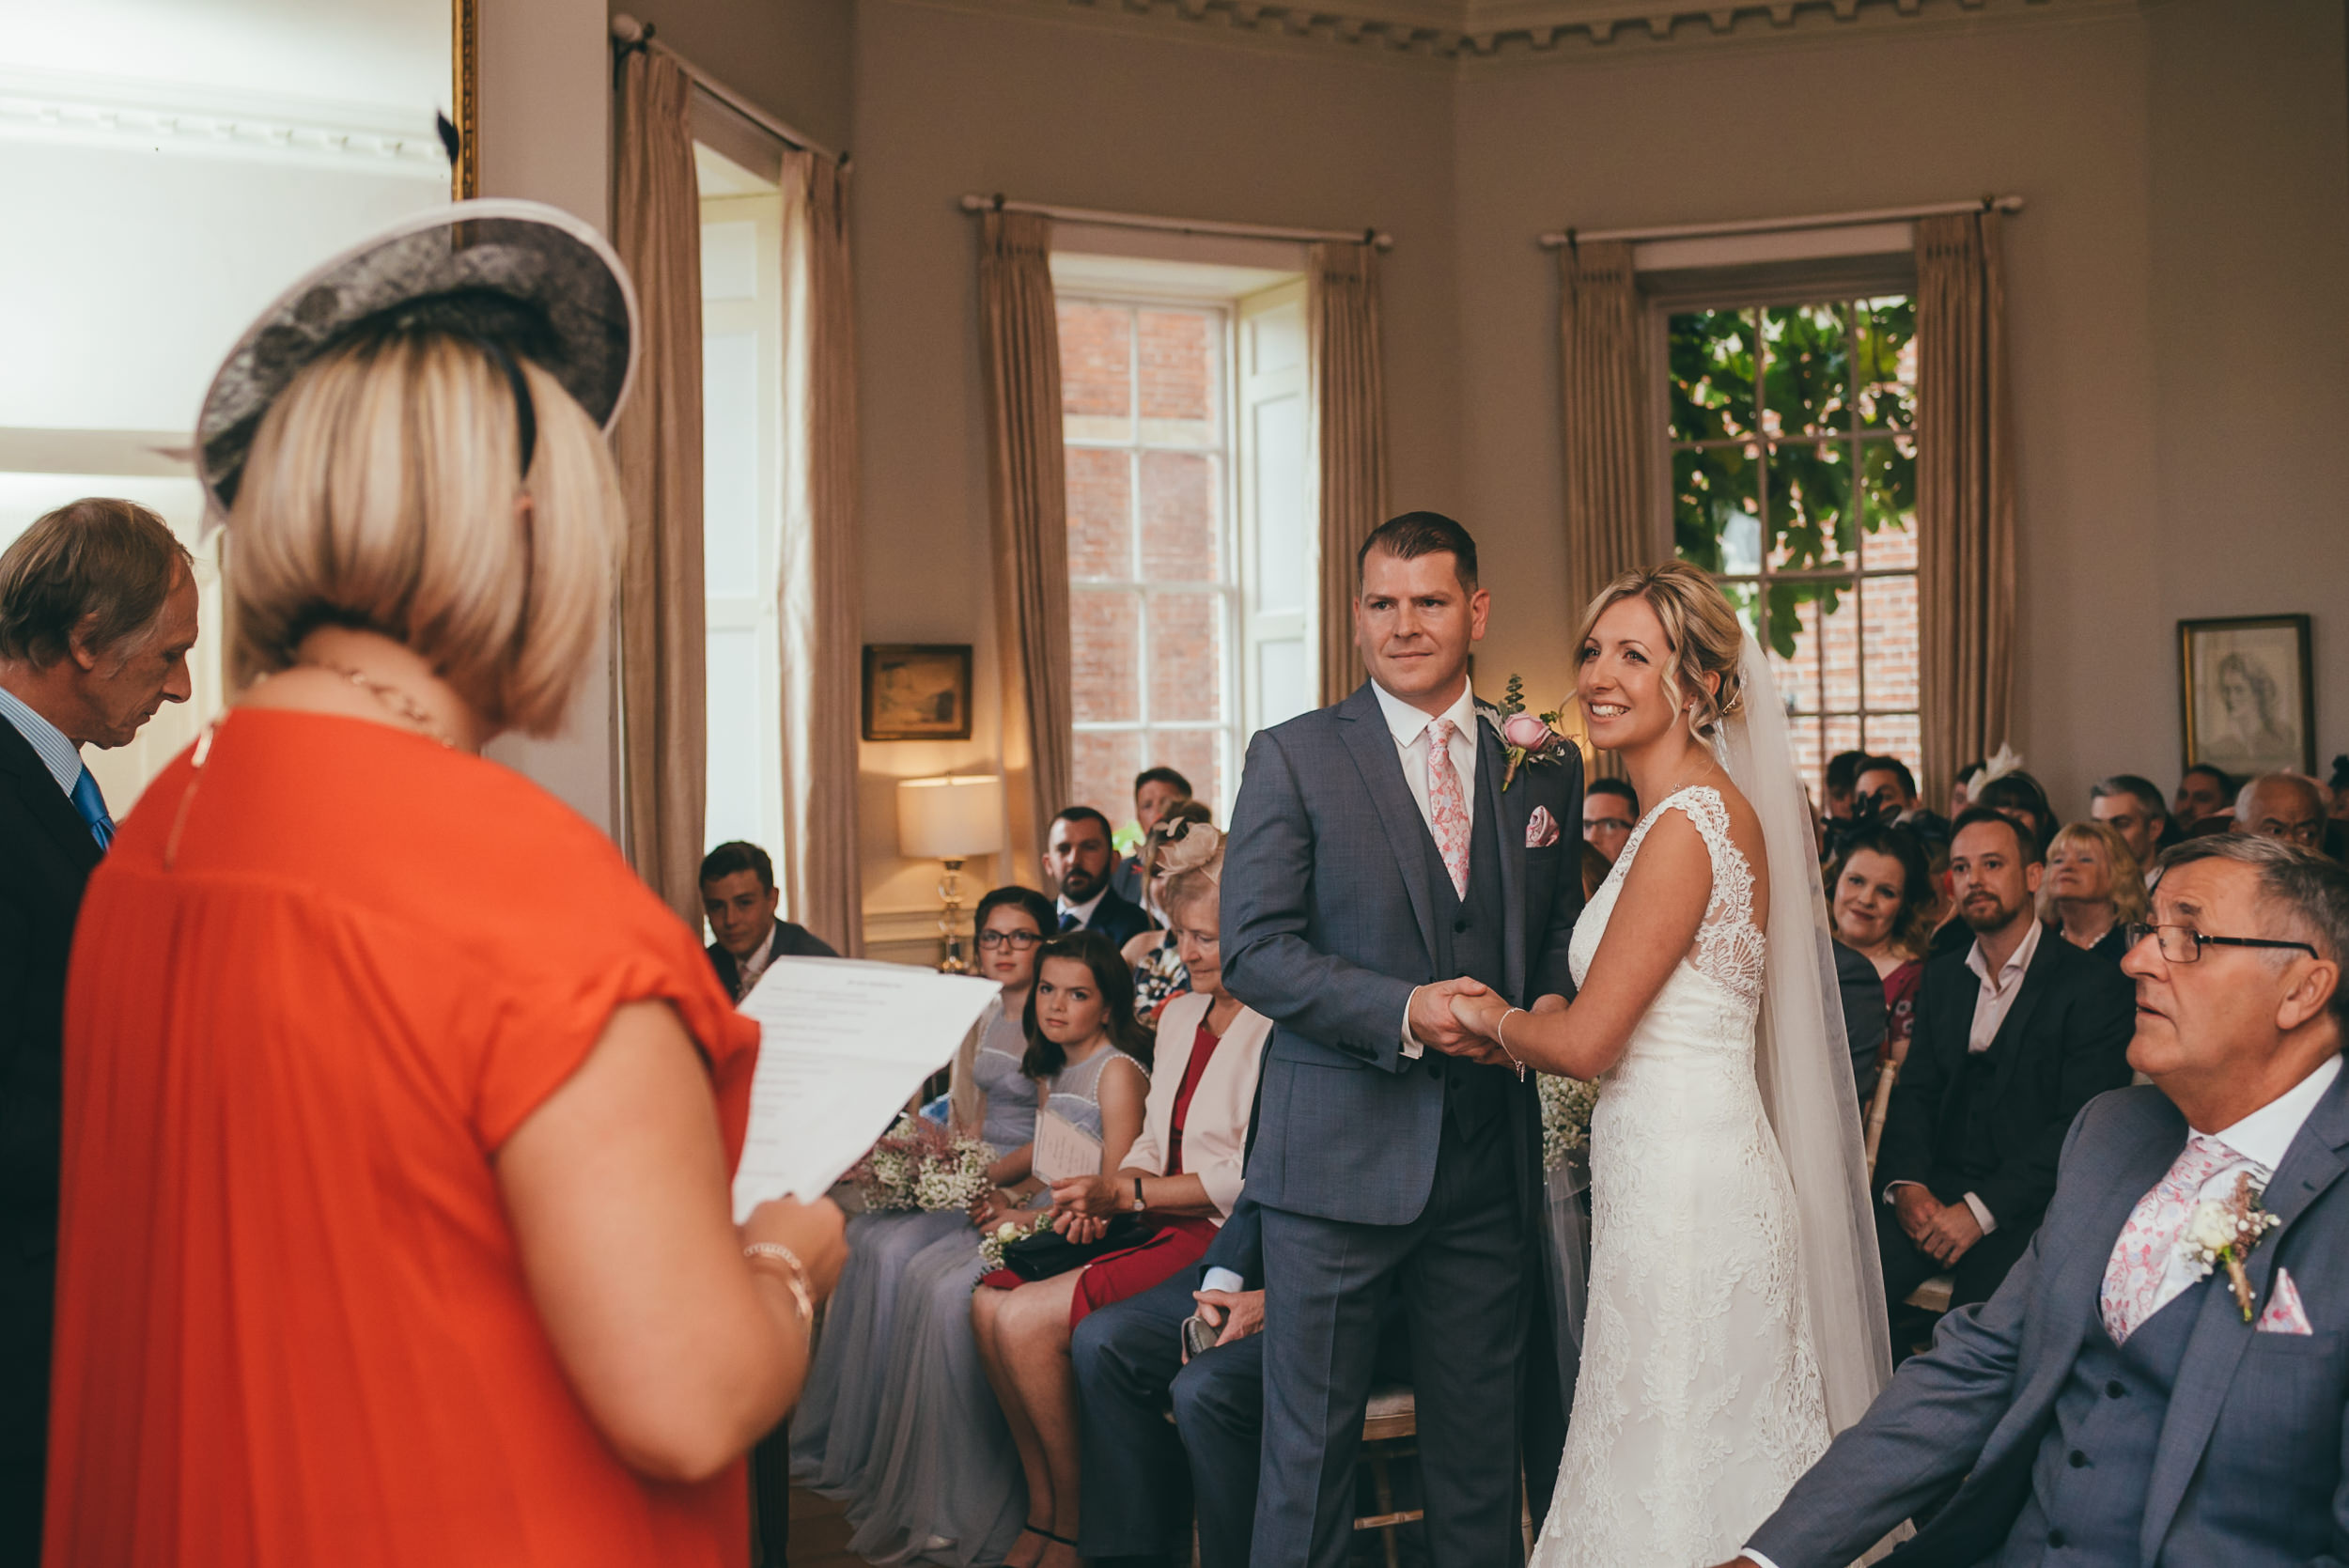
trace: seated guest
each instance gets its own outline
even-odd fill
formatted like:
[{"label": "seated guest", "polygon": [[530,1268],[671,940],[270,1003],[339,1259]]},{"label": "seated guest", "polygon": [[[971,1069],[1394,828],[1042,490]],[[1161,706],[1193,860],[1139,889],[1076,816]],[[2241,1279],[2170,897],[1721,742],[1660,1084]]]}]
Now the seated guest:
[{"label": "seated guest", "polygon": [[[1136,825],[1146,837],[1174,803],[1192,800],[1192,787],[1186,777],[1171,767],[1155,766],[1136,775],[1133,791]],[[1111,886],[1124,898],[1138,905],[1145,903],[1146,878],[1138,847],[1135,856],[1120,859],[1112,874]]]},{"label": "seated guest", "polygon": [[[1171,1568],[1192,1561],[1190,1527],[1195,1518],[1198,1561],[1222,1568],[1247,1568],[1262,1451],[1264,1265],[1258,1210],[1244,1193],[1198,1265],[1142,1294],[1088,1314],[1072,1332],[1070,1357],[1079,1395],[1082,1441],[1081,1557],[1095,1568]],[[1399,1296],[1388,1298],[1374,1376],[1379,1383],[1409,1381],[1411,1369]],[[1183,1320],[1194,1314],[1221,1332],[1214,1346],[1187,1360],[1180,1336]],[[1213,1266],[1240,1276],[1238,1291],[1205,1291],[1199,1277]],[[1424,1553],[1419,1521],[1399,1527],[1404,1542]]]},{"label": "seated guest", "polygon": [[1128,940],[1121,953],[1133,973],[1136,1016],[1145,1024],[1154,1026],[1165,1002],[1191,988],[1163,905],[1164,877],[1160,862],[1170,844],[1193,824],[1207,825],[1210,815],[1205,806],[1188,800],[1173,803],[1145,835],[1140,855],[1143,869],[1142,907],[1157,926]]},{"label": "seated guest", "polygon": [[1100,812],[1088,806],[1067,806],[1052,820],[1043,862],[1046,878],[1058,891],[1056,934],[1090,929],[1105,936],[1114,951],[1150,926],[1150,919],[1139,906],[1121,896],[1108,885],[1113,854],[1110,826]]},{"label": "seated guest", "polygon": [[2315,781],[2300,774],[2278,772],[2258,776],[2244,785],[2235,801],[2232,831],[2283,840],[2311,850],[2322,851],[2327,814],[2326,794]]},{"label": "seated guest", "polygon": [[[972,1293],[984,1267],[977,1231],[967,1226],[924,1249],[908,1265],[900,1284],[871,1457],[849,1499],[850,1553],[872,1561],[913,1560],[957,1568],[1003,1563],[1034,1564],[1048,1541],[1050,1497],[1034,1498],[1022,1514],[1021,1454],[980,1355],[972,1321]],[[1025,1014],[1022,1072],[1041,1081],[1044,1107],[1101,1142],[1104,1172],[1116,1171],[1143,1128],[1152,1036],[1132,1017],[1130,985],[1119,955],[1097,932],[1057,936],[1039,948],[1036,978]],[[1036,1217],[1023,1196],[1030,1184],[996,1193],[973,1217],[980,1227]],[[1023,1517],[1040,1528],[1021,1541]]]},{"label": "seated guest", "polygon": [[2334,757],[2328,786],[2328,817],[2326,852],[2335,860],[2349,862],[2349,753]]},{"label": "seated guest", "polygon": [[2186,768],[2172,804],[2171,815],[2182,835],[2192,836],[2200,825],[2213,818],[2224,818],[2231,824],[2238,786],[2231,775],[2213,766],[2199,764]]},{"label": "seated guest", "polygon": [[2182,840],[2183,835],[2171,820],[2155,785],[2139,776],[2122,774],[2099,780],[2091,789],[2091,819],[2108,826],[2120,835],[2144,874],[2150,872],[2158,850]]},{"label": "seated guest", "polygon": [[[1955,1490],[1895,1560],[1937,1564],[2332,1565],[2349,1554],[2349,1468],[2344,1467],[2344,1409],[2349,1407],[2349,1203],[2342,1202],[2349,1094],[2341,1061],[2349,1022],[2349,872],[2288,844],[2235,834],[2199,839],[2168,851],[2153,898],[2153,929],[2123,959],[2140,1008],[2128,1058],[2153,1083],[2095,1098],[2070,1129],[2049,1207],[2033,1244],[1987,1304],[1945,1317],[1932,1350],[1909,1361],[1859,1423],[1843,1434],[1752,1536],[1739,1563],[1755,1568],[1843,1568],[1927,1499]],[[2207,1205],[2242,1203],[2248,1187],[2273,1228],[2247,1245],[2240,1277],[2181,1253],[2188,1224]]]},{"label": "seated guest", "polygon": [[1824,776],[1827,818],[1831,822],[1843,821],[1851,815],[1859,766],[1866,760],[1867,753],[1858,751],[1846,751],[1836,754],[1828,761]]},{"label": "seated guest", "polygon": [[2039,894],[2039,916],[2073,945],[2118,965],[2126,946],[2124,927],[2143,920],[2146,904],[2145,880],[2137,862],[2118,831],[2099,822],[2076,822],[2060,829],[2047,853],[2046,875]]},{"label": "seated guest", "polygon": [[[1930,853],[1946,846],[1949,823],[1927,808],[1917,794],[1913,774],[1905,762],[1890,756],[1870,756],[1861,763],[1855,787],[1852,824],[1881,823],[1905,828]],[[1840,856],[1846,841],[1839,834],[1833,846]]]},{"label": "seated guest", "polygon": [[1611,866],[1622,851],[1640,817],[1637,795],[1627,780],[1602,778],[1591,781],[1584,790],[1582,809],[1582,836]]},{"label": "seated guest", "polygon": [[1075,1568],[1081,1499],[1075,1388],[1068,1359],[1071,1328],[1092,1312],[1147,1291],[1196,1265],[1239,1196],[1246,1138],[1261,1056],[1271,1024],[1221,988],[1220,951],[1221,841],[1211,828],[1196,828],[1174,845],[1167,901],[1195,990],[1167,1006],[1160,1021],[1148,1097],[1140,1133],[1120,1159],[1104,1138],[1104,1172],[1058,1182],[1052,1188],[1056,1228],[1073,1243],[1097,1242],[1116,1215],[1135,1214],[1152,1227],[1148,1238],[1048,1279],[974,1293],[971,1306],[981,1352],[1019,1446],[1030,1504],[1029,1527],[1046,1545],[1035,1560],[1058,1568]]},{"label": "seated guest", "polygon": [[1833,938],[1864,958],[1878,981],[1886,1021],[1880,1058],[1855,1065],[1863,1100],[1872,1094],[1878,1064],[1905,1061],[1914,1027],[1916,999],[1922,976],[1925,946],[1930,935],[1935,892],[1923,852],[1911,835],[1899,829],[1871,825],[1847,837],[1843,857],[1831,869],[1828,880]]},{"label": "seated guest", "polygon": [[1987,760],[1979,758],[1957,770],[1951,785],[1948,815],[1952,821],[1973,804],[1970,793],[1973,780],[1987,768]]},{"label": "seated guest", "polygon": [[705,912],[716,939],[706,949],[722,983],[738,1001],[747,996],[775,956],[837,957],[836,951],[804,927],[777,918],[779,896],[770,858],[760,846],[738,840],[717,846],[703,861],[698,874]]},{"label": "seated guest", "polygon": [[2027,827],[2033,836],[2042,858],[2060,821],[2050,804],[2045,790],[2032,774],[2017,768],[1986,782],[1975,794],[1970,806],[1992,810]]},{"label": "seated guest", "polygon": [[463,204],[339,259],[281,298],[233,351],[199,414],[201,477],[234,539],[224,565],[235,705],[147,787],[82,902],[66,1016],[66,1151],[46,1552],[53,1564],[739,1565],[749,1545],[742,1455],[786,1413],[802,1381],[814,1307],[843,1262],[841,1213],[828,1202],[761,1203],[737,1227],[728,1179],[744,1137],[758,1033],[719,986],[698,942],[595,827],[480,748],[499,733],[558,734],[606,624],[626,517],[601,421],[625,386],[632,314],[617,263],[580,221],[534,204]]},{"label": "seated guest", "polygon": [[193,687],[186,660],[198,633],[198,594],[190,556],[160,517],[128,501],[90,497],[46,513],[0,553],[0,1119],[8,1151],[0,1188],[0,1563],[39,1561],[59,1202],[63,1015],[71,937],[84,887],[117,831],[81,748],[126,746],[162,704],[188,701]]},{"label": "seated guest", "polygon": [[[863,1214],[848,1221],[849,1260],[829,1306],[804,1392],[792,1419],[791,1467],[796,1480],[835,1498],[855,1493],[872,1455],[899,1292],[914,1257],[933,1243],[952,1235],[971,1239],[970,1216],[956,1212]],[[992,1157],[988,1179],[995,1188],[1019,1187],[1027,1177],[1039,1089],[1020,1069],[1026,1048],[1023,1021],[1044,933],[1056,922],[1051,902],[1033,890],[1014,886],[994,889],[979,901],[974,911],[976,974],[1001,987],[954,1061],[946,1113],[953,1130],[983,1141]]]},{"label": "seated guest", "polygon": [[2046,939],[2033,905],[2045,873],[2036,843],[2019,822],[1979,805],[1961,816],[1952,838],[1951,868],[1959,916],[1975,939],[1968,952],[1929,960],[1919,995],[1913,1038],[1890,1102],[1877,1166],[1879,1255],[1893,1317],[1917,1285],[1938,1272],[1954,1272],[1953,1306],[1986,1299],[2027,1246],[2054,1185],[2056,1159],[2067,1126],[2090,1096],[2129,1081],[2124,1051],[2134,1021],[2129,984],[2116,970],[2060,939]]}]

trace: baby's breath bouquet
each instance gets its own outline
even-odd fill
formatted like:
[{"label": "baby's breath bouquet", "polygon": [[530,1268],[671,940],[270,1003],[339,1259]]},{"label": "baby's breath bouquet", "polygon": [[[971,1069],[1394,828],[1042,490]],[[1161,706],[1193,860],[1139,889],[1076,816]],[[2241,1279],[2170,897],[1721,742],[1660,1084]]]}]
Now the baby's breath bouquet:
[{"label": "baby's breath bouquet", "polygon": [[1559,1169],[1570,1154],[1586,1146],[1590,1123],[1598,1094],[1597,1083],[1547,1073],[1535,1074],[1543,1126],[1543,1168],[1547,1171]]},{"label": "baby's breath bouquet", "polygon": [[988,1151],[979,1140],[956,1134],[926,1118],[908,1112],[848,1171],[847,1178],[858,1188],[868,1212],[963,1210],[988,1191]]},{"label": "baby's breath bouquet", "polygon": [[1056,1211],[1047,1208],[1027,1219],[1019,1218],[1007,1219],[981,1234],[980,1252],[984,1266],[979,1278],[1004,1267],[1004,1250],[1012,1243],[1041,1234],[1051,1229]]}]

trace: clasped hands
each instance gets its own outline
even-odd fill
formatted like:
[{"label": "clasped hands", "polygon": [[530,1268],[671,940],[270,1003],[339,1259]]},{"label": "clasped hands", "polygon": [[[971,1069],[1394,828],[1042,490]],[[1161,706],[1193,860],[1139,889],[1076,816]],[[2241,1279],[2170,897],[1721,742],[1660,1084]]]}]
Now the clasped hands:
[{"label": "clasped hands", "polygon": [[1073,1244],[1084,1245],[1103,1238],[1114,1215],[1130,1208],[1129,1196],[1134,1188],[1130,1175],[1114,1176],[1097,1174],[1070,1178],[1052,1184],[1053,1230]]},{"label": "clasped hands", "polygon": [[[1413,992],[1408,1011],[1410,1036],[1423,1047],[1477,1063],[1515,1067],[1518,1063],[1498,1042],[1502,1020],[1515,1007],[1482,983],[1467,977],[1422,986]],[[1538,1014],[1563,1010],[1567,1005],[1563,996],[1544,995],[1526,1011]]]},{"label": "clasped hands", "polygon": [[1896,1219],[1917,1249],[1946,1267],[1954,1265],[1984,1234],[1970,1205],[1963,1201],[1943,1205],[1922,1184],[1903,1181],[1891,1188]]}]

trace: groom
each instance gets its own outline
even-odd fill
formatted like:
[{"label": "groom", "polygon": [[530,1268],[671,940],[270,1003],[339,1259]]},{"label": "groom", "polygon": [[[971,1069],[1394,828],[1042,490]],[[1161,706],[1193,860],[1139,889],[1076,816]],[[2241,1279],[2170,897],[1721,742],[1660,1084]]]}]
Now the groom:
[{"label": "groom", "polygon": [[1439,1568],[1517,1560],[1519,1361],[1531,1309],[1540,1134],[1533,1089],[1454,1020],[1451,997],[1487,989],[1535,1008],[1565,1005],[1568,940],[1581,904],[1577,839],[1560,827],[1579,821],[1580,755],[1563,743],[1507,780],[1501,739],[1473,702],[1466,669],[1489,611],[1470,536],[1448,517],[1415,511],[1382,523],[1359,551],[1354,630],[1372,678],[1345,701],[1255,736],[1232,819],[1222,887],[1222,950],[1227,987],[1277,1025],[1268,1044],[1247,1190],[1262,1207],[1267,1281],[1264,1435],[1252,1561],[1327,1568],[1345,1560],[1354,1514],[1352,1478],[1385,1299],[1399,1291],[1410,1338],[1429,1551]]},{"label": "groom", "polygon": [[[1931,1352],[1911,1358],[1859,1423],[1842,1435],[1751,1539],[1738,1563],[1781,1568],[1842,1568],[1894,1524],[1954,1483],[1954,1495],[1893,1562],[1991,1568],[2341,1568],[2349,1561],[2349,1090],[2341,1061],[2349,1004],[2341,985],[2349,935],[2349,871],[2295,846],[2241,834],[2194,839],[2166,853],[2150,919],[2158,924],[2123,959],[2136,984],[2137,1025],[2128,1058],[2155,1085],[2112,1091],[2088,1103],[2070,1130],[2052,1200],[2029,1249],[1989,1301],[1945,1317]],[[2248,1321],[2225,1267],[2200,1266],[2177,1246],[2202,1204],[2240,1201],[2246,1177],[2272,1225],[2242,1259]]]}]

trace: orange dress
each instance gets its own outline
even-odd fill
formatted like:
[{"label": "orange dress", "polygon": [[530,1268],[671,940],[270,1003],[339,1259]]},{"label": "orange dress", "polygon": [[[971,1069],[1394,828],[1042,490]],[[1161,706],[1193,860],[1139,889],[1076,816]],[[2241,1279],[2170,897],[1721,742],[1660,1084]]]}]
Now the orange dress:
[{"label": "orange dress", "polygon": [[739,1156],[758,1036],[721,989],[697,941],[588,824],[516,772],[381,723],[280,710],[237,709],[221,724],[200,774],[184,753],[153,782],[88,887],[76,937],[68,995],[61,1247],[44,1561],[48,1568],[460,1568],[471,1564],[690,1568],[748,1561],[742,1467],[697,1487],[646,1481],[619,1461],[573,1395],[531,1301],[491,1168],[499,1145],[583,1061],[619,1003],[667,1000],[708,1059],[730,1159]]}]

